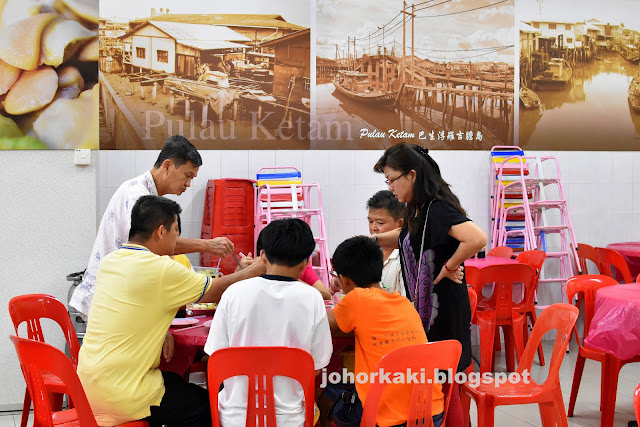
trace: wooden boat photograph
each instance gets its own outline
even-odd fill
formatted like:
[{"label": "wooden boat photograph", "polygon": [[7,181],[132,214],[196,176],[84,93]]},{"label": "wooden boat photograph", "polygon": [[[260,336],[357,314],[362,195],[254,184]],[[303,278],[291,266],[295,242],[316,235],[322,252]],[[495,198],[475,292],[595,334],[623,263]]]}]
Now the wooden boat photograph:
[{"label": "wooden boat photograph", "polygon": [[532,90],[522,85],[519,93],[520,101],[525,109],[535,109],[540,107],[540,100],[537,94]]},{"label": "wooden boat photograph", "polygon": [[333,83],[338,92],[355,101],[372,106],[388,107],[392,107],[395,103],[396,98],[398,94],[398,90],[384,90],[370,83],[366,74],[355,71],[341,70],[338,73]]},{"label": "wooden boat photograph", "polygon": [[639,64],[640,62],[640,51],[639,49],[626,46],[622,45],[624,46],[620,46],[620,55],[626,60],[632,63],[633,64]]},{"label": "wooden boat photograph", "polygon": [[631,107],[635,111],[640,113],[640,76],[636,75],[631,82],[629,86],[628,93],[628,100]]},{"label": "wooden boat photograph", "polygon": [[552,58],[548,63],[548,68],[539,75],[533,78],[534,84],[537,88],[546,87],[552,87],[562,89],[571,78],[572,74],[572,69],[568,62],[562,58]]}]

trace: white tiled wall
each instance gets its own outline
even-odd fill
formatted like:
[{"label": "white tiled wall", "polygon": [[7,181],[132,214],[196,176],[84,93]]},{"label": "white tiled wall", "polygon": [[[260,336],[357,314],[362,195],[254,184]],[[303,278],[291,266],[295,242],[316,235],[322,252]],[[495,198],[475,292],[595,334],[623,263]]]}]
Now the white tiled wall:
[{"label": "white tiled wall", "polygon": [[[254,178],[259,167],[277,165],[298,167],[302,172],[304,182],[317,182],[321,184],[330,252],[347,237],[367,233],[365,201],[375,192],[386,187],[383,183],[384,177],[373,172],[373,166],[383,151],[206,151],[202,150],[203,165],[191,188],[180,197],[173,196],[183,207],[183,237],[199,237],[204,199],[204,190],[208,179],[226,178]],[[554,155],[558,157],[564,184],[578,240],[596,246],[601,246],[613,242],[640,240],[640,194],[640,153],[620,152],[541,152],[528,155]],[[432,156],[439,164],[444,177],[470,216],[479,226],[488,231],[490,226],[489,207],[489,154],[485,151],[431,151]],[[110,197],[121,182],[152,167],[159,151],[104,151],[99,153],[98,191],[99,197],[98,222]],[[193,264],[198,265],[198,255],[190,255]],[[542,291],[543,303],[546,294]]]}]

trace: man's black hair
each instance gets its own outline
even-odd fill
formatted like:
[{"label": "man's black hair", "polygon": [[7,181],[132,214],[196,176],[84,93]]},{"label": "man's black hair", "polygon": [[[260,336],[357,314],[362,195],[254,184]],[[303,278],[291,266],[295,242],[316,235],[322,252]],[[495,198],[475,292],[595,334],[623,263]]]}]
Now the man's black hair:
[{"label": "man's black hair", "polygon": [[383,255],[381,247],[371,238],[364,236],[355,236],[344,241],[337,247],[333,255],[332,262],[334,268],[337,273],[351,279],[359,287],[368,287],[372,284],[381,282],[383,263]]},{"label": "man's black hair", "polygon": [[188,139],[181,135],[173,135],[168,138],[165,143],[154,165],[155,168],[159,168],[165,160],[170,159],[174,163],[176,168],[180,167],[190,161],[194,166],[198,167],[202,165],[202,159],[196,148],[190,143]]},{"label": "man's black hair", "polygon": [[397,220],[405,217],[406,213],[406,206],[395,197],[391,191],[387,190],[381,190],[374,194],[367,202],[367,209],[386,209],[393,219]]},{"label": "man's black hair", "polygon": [[310,257],[315,248],[316,244],[311,230],[308,224],[299,219],[283,219],[270,222],[262,231],[261,234],[262,248],[268,261],[272,264],[283,265],[291,267],[298,265]]},{"label": "man's black hair", "polygon": [[136,202],[132,210],[131,217],[131,226],[129,234],[129,241],[133,240],[141,242],[145,242],[149,240],[154,232],[160,225],[164,225],[168,231],[176,220],[181,212],[181,207],[177,202],[161,196],[146,195],[139,198]]}]

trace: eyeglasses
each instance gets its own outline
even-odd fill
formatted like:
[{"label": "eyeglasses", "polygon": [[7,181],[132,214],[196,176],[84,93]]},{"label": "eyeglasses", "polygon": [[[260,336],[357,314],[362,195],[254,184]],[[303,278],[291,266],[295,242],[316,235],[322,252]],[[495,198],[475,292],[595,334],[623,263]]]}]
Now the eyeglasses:
[{"label": "eyeglasses", "polygon": [[385,179],[385,184],[390,185],[391,185],[397,180],[406,174],[402,174],[398,176],[397,177],[390,180],[389,179]]}]

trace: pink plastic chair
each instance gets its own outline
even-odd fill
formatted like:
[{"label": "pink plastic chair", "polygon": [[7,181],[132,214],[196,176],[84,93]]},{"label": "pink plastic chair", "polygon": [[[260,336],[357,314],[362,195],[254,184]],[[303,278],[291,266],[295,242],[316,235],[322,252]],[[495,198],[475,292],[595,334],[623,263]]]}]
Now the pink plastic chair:
[{"label": "pink plastic chair", "polygon": [[[282,376],[292,378],[299,382],[303,389],[305,398],[305,427],[312,427],[314,415],[315,372],[313,357],[305,351],[297,348],[281,347],[231,347],[216,351],[210,357],[208,363],[208,381],[213,427],[219,427],[218,391],[220,385],[225,379],[236,376],[248,376],[248,395],[247,402],[256,402],[258,405],[248,405],[246,427],[276,427],[276,421],[273,382],[274,376]],[[259,425],[256,418],[260,420]]]},{"label": "pink plastic chair", "polygon": [[[97,423],[73,364],[61,351],[43,342],[29,340],[11,336],[12,341],[15,347],[29,392],[34,398],[34,425],[41,427],[52,427],[56,426],[65,427],[79,426],[86,427],[98,427]],[[60,411],[53,407],[49,398],[45,375],[55,375],[63,384],[75,406],[71,409]],[[148,423],[144,421],[134,421],[118,425],[122,427],[148,427]]]},{"label": "pink plastic chair", "polygon": [[[414,383],[407,413],[407,427],[433,425],[431,409],[434,373],[438,369],[446,371],[451,369],[455,372],[458,365],[462,349],[460,343],[454,339],[405,347],[394,350],[382,357],[375,368],[375,372],[391,373],[390,377],[393,378],[397,372],[421,372],[424,368],[425,378],[425,383]],[[366,399],[361,423],[362,427],[376,427],[376,414],[386,387],[390,388],[389,394],[393,392],[394,385],[389,385],[385,383],[374,382],[370,388]],[[444,415],[442,425],[445,425],[450,397],[450,393],[445,397],[444,408]]]}]

